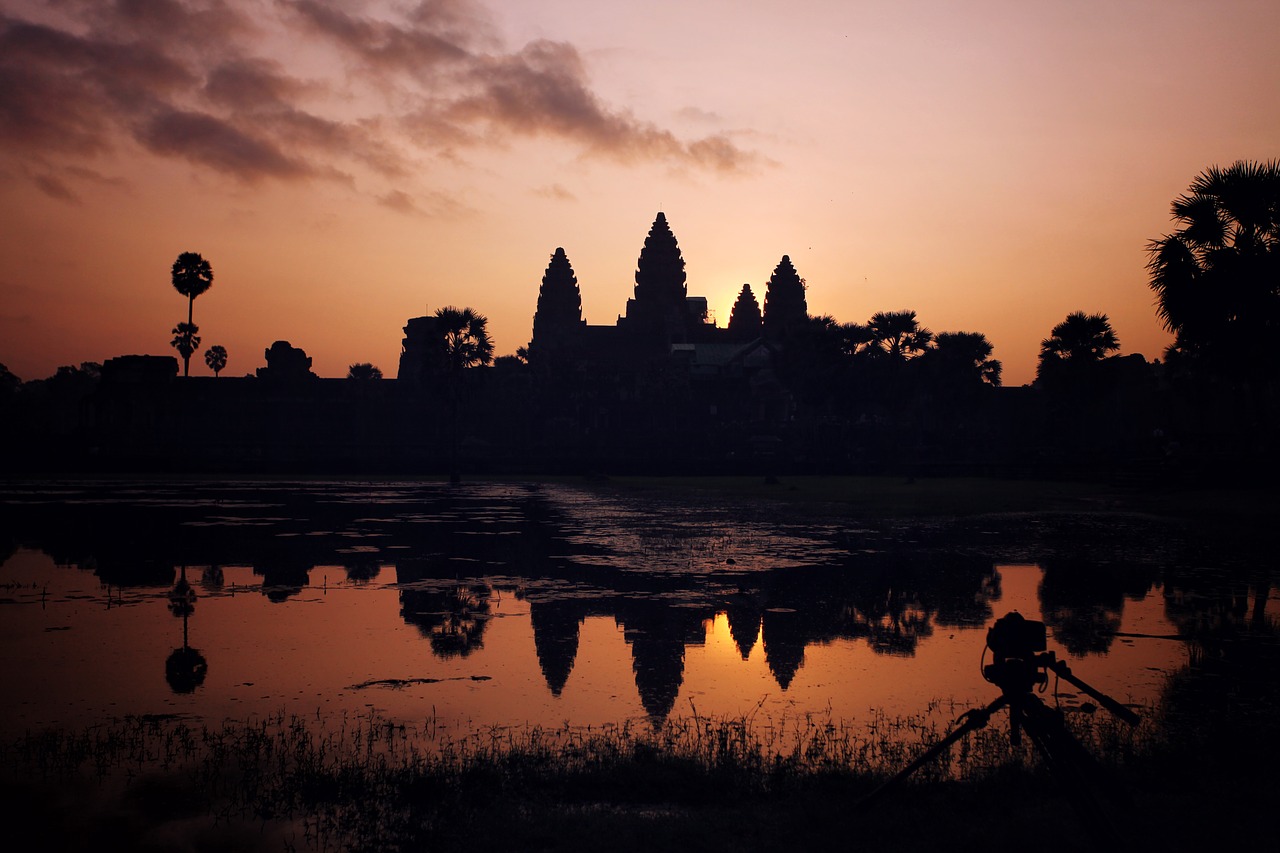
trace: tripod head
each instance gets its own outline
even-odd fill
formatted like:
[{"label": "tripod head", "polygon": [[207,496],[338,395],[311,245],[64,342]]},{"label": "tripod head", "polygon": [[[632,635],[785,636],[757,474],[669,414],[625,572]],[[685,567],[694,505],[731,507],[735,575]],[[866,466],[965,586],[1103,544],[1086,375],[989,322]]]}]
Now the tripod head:
[{"label": "tripod head", "polygon": [[1055,653],[1047,650],[1047,634],[1044,622],[1026,620],[1018,611],[1012,611],[996,621],[988,631],[986,648],[992,652],[993,661],[983,667],[983,677],[1000,688],[1006,697],[1015,698],[1037,688],[1047,687],[1049,670],[1066,680],[1097,701],[1109,711],[1131,725],[1137,725],[1139,718],[1133,711],[1074,676],[1065,661],[1058,660]]}]

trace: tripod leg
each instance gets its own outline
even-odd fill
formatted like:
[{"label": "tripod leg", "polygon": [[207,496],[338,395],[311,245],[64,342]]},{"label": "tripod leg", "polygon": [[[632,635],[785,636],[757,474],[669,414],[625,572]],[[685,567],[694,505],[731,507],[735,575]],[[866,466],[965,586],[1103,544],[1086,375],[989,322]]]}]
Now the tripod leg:
[{"label": "tripod leg", "polygon": [[984,708],[967,712],[962,718],[964,722],[940,741],[920,755],[895,775],[887,780],[856,804],[855,810],[863,810],[889,790],[906,779],[915,771],[931,761],[970,732],[986,726],[992,714],[1008,703],[1007,697],[1003,695]]},{"label": "tripod leg", "polygon": [[1109,781],[1105,770],[1066,727],[1060,713],[1047,707],[1035,696],[1027,696],[1017,701],[1025,729],[1062,788],[1099,850],[1112,850],[1121,848],[1121,835],[1113,816],[1098,796],[1097,786]]}]

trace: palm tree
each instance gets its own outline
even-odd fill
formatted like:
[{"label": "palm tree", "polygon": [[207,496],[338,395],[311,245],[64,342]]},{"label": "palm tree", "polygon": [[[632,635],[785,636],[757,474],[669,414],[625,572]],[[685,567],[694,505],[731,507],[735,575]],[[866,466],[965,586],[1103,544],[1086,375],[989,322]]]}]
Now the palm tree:
[{"label": "palm tree", "polygon": [[[188,364],[191,355],[198,349],[201,338],[197,335],[199,327],[191,323],[180,322],[170,331],[174,336],[170,344],[177,350],[184,360],[184,365]],[[187,375],[184,367],[184,376]]]},{"label": "palm tree", "polygon": [[459,431],[460,399],[463,371],[469,368],[488,365],[492,362],[494,347],[487,331],[487,318],[470,308],[460,309],[446,305],[435,312],[435,344],[438,356],[447,378],[451,411],[451,465],[450,482],[460,483],[459,458]]},{"label": "palm tree", "polygon": [[1083,312],[1073,312],[1051,330],[1050,337],[1042,340],[1037,369],[1037,383],[1054,382],[1067,376],[1084,377],[1093,375],[1094,368],[1109,355],[1120,348],[1119,342],[1106,314],[1087,314]]},{"label": "palm tree", "polygon": [[379,380],[383,378],[382,370],[370,363],[356,363],[349,366],[349,370],[346,378],[357,380]]},{"label": "palm tree", "polygon": [[221,370],[225,368],[228,358],[226,349],[220,345],[215,345],[206,350],[204,357],[206,364],[214,373],[217,378]]},{"label": "palm tree", "polygon": [[1080,364],[1100,361],[1119,348],[1119,342],[1106,314],[1086,314],[1082,312],[1073,312],[1051,330],[1050,337],[1042,341],[1040,358],[1042,363],[1048,358]]},{"label": "palm tree", "polygon": [[452,374],[467,368],[491,364],[493,356],[493,344],[487,332],[487,318],[470,308],[459,309],[450,305],[437,310],[435,315],[437,340],[444,368]]},{"label": "palm tree", "polygon": [[931,331],[919,325],[915,311],[905,310],[892,312],[878,312],[871,317],[868,326],[872,335],[872,344],[888,356],[898,360],[904,360],[917,356],[925,351],[933,336]]},{"label": "palm tree", "polygon": [[1263,376],[1274,375],[1277,356],[1273,341],[1280,328],[1280,160],[1263,163],[1239,161],[1226,168],[1213,166],[1194,179],[1187,192],[1172,202],[1172,216],[1181,226],[1176,232],[1148,243],[1150,286],[1157,296],[1157,311],[1166,328],[1175,334],[1175,349],[1189,355],[1204,355],[1214,368]]},{"label": "palm tree", "polygon": [[[194,299],[209,289],[213,281],[213,275],[210,264],[200,254],[192,252],[183,252],[177,258],[172,266],[171,275],[172,284],[178,292],[189,298],[189,312],[187,324],[194,330],[193,316],[193,307]],[[194,347],[183,354],[184,362],[184,376],[189,375],[189,359]]]},{"label": "palm tree", "polygon": [[942,332],[934,338],[934,346],[928,354],[929,359],[938,366],[945,380],[949,381],[970,382],[997,387],[1001,386],[1002,364],[999,360],[992,359],[993,347],[983,334],[974,332]]}]

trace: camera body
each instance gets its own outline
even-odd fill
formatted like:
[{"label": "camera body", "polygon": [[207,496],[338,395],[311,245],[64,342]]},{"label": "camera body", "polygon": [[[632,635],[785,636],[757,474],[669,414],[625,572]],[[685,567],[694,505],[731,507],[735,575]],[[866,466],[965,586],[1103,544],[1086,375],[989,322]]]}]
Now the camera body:
[{"label": "camera body", "polygon": [[1047,649],[1047,636],[1045,622],[1026,620],[1018,611],[1012,611],[996,621],[988,631],[987,638],[987,645],[997,660],[1012,658],[1023,660],[1028,660]]},{"label": "camera body", "polygon": [[1047,668],[1052,657],[1046,653],[1047,645],[1046,625],[1042,622],[1027,620],[1017,611],[1012,611],[996,621],[988,631],[987,643],[994,660],[983,668],[984,678],[1007,691],[1021,692],[1047,683]]}]

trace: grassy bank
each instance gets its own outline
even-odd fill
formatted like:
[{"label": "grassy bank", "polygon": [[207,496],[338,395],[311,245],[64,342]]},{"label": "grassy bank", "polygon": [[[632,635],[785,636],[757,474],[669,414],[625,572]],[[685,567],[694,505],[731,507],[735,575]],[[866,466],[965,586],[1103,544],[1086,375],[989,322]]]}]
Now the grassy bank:
[{"label": "grassy bank", "polygon": [[[644,722],[594,729],[492,729],[454,740],[373,717],[333,724],[287,716],[209,727],[173,719],[129,719],[79,732],[46,732],[9,743],[3,752],[5,823],[48,849],[217,850],[609,850],[687,849],[736,851],[798,849],[811,844],[857,851],[890,845],[896,850],[973,849],[1030,844],[1039,850],[1086,850],[1090,843],[1057,784],[1028,750],[1011,749],[1003,713],[865,812],[854,807],[874,786],[943,734],[911,719],[881,720],[869,729],[809,718],[792,721],[790,732],[758,721],[684,717],[655,728]],[[1136,793],[1135,805],[1117,811],[1129,851],[1187,838],[1187,824],[1222,808],[1235,815],[1275,793],[1275,786],[1242,793],[1236,779],[1227,790],[1208,778],[1181,793],[1172,787],[1187,759],[1152,720],[1133,731],[1103,716],[1071,715],[1072,730]]]}]

